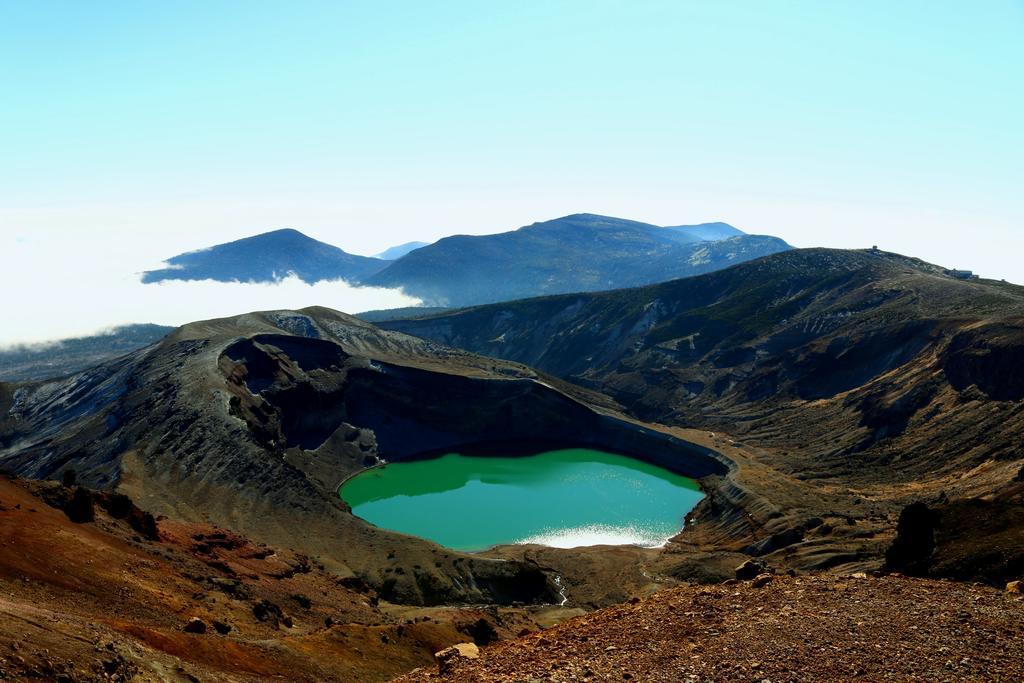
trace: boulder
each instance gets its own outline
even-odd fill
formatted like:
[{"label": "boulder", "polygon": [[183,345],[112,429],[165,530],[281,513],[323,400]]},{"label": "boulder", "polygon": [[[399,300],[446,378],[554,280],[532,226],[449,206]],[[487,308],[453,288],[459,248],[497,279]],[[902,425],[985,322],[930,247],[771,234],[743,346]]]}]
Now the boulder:
[{"label": "boulder", "polygon": [[772,573],[769,567],[764,563],[755,559],[750,559],[737,566],[735,570],[735,578],[742,581],[754,579],[760,575]]},{"label": "boulder", "polygon": [[203,634],[207,632],[207,626],[203,620],[197,617],[192,617],[187,622],[183,630],[188,633]]},{"label": "boulder", "polygon": [[276,627],[284,617],[282,610],[274,603],[267,600],[263,600],[253,606],[253,612],[256,619],[262,622],[270,622]]},{"label": "boulder", "polygon": [[77,523],[82,523],[91,522],[95,519],[94,504],[94,496],[90,490],[79,487],[74,489],[74,492],[65,510],[66,514],[71,521]]},{"label": "boulder", "polygon": [[435,660],[437,663],[440,675],[450,675],[457,667],[459,661],[465,659],[478,659],[480,654],[478,646],[474,643],[460,643],[435,653]]},{"label": "boulder", "polygon": [[760,588],[765,586],[770,583],[773,579],[773,575],[766,573],[759,575],[753,579],[751,585],[755,588]]},{"label": "boulder", "polygon": [[887,551],[885,569],[891,572],[897,572],[913,576],[927,576],[935,548],[935,533],[939,520],[939,515],[922,502],[907,505],[902,511],[899,518],[896,539]]}]

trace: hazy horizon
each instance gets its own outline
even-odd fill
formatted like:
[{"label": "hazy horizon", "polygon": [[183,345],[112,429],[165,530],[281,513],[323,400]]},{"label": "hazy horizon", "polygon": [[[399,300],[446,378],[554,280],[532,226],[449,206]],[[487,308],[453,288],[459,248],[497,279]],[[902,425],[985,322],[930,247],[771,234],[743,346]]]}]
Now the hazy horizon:
[{"label": "hazy horizon", "polygon": [[90,289],[92,279],[138,272],[180,253],[287,226],[362,256],[413,240],[432,241],[445,235],[496,233],[571,213],[590,212],[664,225],[724,221],[753,234],[773,234],[798,247],[881,248],[1023,284],[1024,182],[1024,3],[1006,0],[962,4],[902,3],[616,2],[529,2],[511,6],[458,2],[439,4],[304,1],[285,5],[231,1],[133,5],[42,0],[0,6],[0,83],[7,97],[0,114],[0,287],[32,293],[39,320],[69,315],[66,291]]}]

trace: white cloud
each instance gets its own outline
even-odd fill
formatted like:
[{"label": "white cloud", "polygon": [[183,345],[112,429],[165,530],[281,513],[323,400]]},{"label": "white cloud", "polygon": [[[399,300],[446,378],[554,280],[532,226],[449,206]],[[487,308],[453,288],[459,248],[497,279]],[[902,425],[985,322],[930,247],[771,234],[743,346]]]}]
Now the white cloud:
[{"label": "white cloud", "polygon": [[147,261],[128,243],[88,245],[0,234],[0,289],[3,293],[2,321],[0,325],[0,346],[40,343],[56,339],[100,333],[120,324],[143,323],[178,325],[197,320],[224,317],[257,310],[292,309],[318,305],[349,312],[417,305],[419,301],[397,290],[355,287],[341,280],[308,284],[291,275],[277,283],[225,283],[213,281],[170,281],[157,284],[141,284],[138,272],[154,261]]}]

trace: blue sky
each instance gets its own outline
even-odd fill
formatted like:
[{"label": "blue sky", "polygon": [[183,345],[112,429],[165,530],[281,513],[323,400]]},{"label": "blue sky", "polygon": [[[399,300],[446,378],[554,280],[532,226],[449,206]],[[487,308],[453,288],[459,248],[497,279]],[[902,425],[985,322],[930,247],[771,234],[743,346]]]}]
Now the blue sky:
[{"label": "blue sky", "polygon": [[780,235],[798,246],[865,246],[873,244],[1024,283],[1024,191],[1024,3],[1019,1],[701,2],[172,2],[0,1],[0,236],[9,259],[23,242],[72,244],[80,256],[103,252],[139,269],[176,252],[278,227],[295,227],[357,253],[373,253],[391,244],[461,232],[493,232],[573,212],[605,213],[663,224],[726,220],[747,230]]}]

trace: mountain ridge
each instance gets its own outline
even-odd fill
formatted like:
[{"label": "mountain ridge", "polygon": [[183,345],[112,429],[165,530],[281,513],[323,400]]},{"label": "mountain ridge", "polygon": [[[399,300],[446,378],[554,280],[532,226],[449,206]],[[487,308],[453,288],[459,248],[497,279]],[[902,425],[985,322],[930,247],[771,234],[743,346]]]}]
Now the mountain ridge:
[{"label": "mountain ridge", "polygon": [[747,234],[743,231],[727,223],[718,221],[691,225],[668,226],[664,229],[682,232],[689,235],[697,237],[705,241],[713,241],[741,236]]},{"label": "mountain ridge", "polygon": [[284,228],[177,255],[166,260],[167,268],[145,272],[142,277],[143,283],[154,283],[169,280],[212,280],[226,282],[265,282],[279,280],[292,273],[307,283],[339,279],[357,281],[385,267],[389,262],[378,259],[350,254],[337,247],[314,239],[293,228]]},{"label": "mountain ridge", "polygon": [[397,260],[411,251],[429,245],[429,242],[421,241],[411,241],[390,247],[379,253],[374,255],[373,258],[377,258],[383,260]]},{"label": "mountain ridge", "polygon": [[143,273],[143,282],[211,279],[221,281],[272,282],[292,273],[308,283],[339,278],[358,285],[401,289],[429,306],[456,307],[550,293],[615,289],[700,273],[791,248],[782,240],[769,236],[748,235],[724,222],[668,227],[588,213],[581,213],[539,222],[510,231],[486,235],[453,235],[429,244],[414,242],[394,247],[388,252],[399,256],[393,261],[354,255],[290,229],[282,229],[170,257],[165,268]]},{"label": "mountain ridge", "polygon": [[509,232],[479,236],[459,235],[443,238],[404,257],[367,279],[367,284],[386,287],[400,287],[429,305],[455,307],[554,293],[606,290],[655,282],[715,270],[728,265],[791,248],[784,241],[768,236],[742,235],[708,242],[684,230],[664,228],[641,222],[583,213],[535,223]]}]

